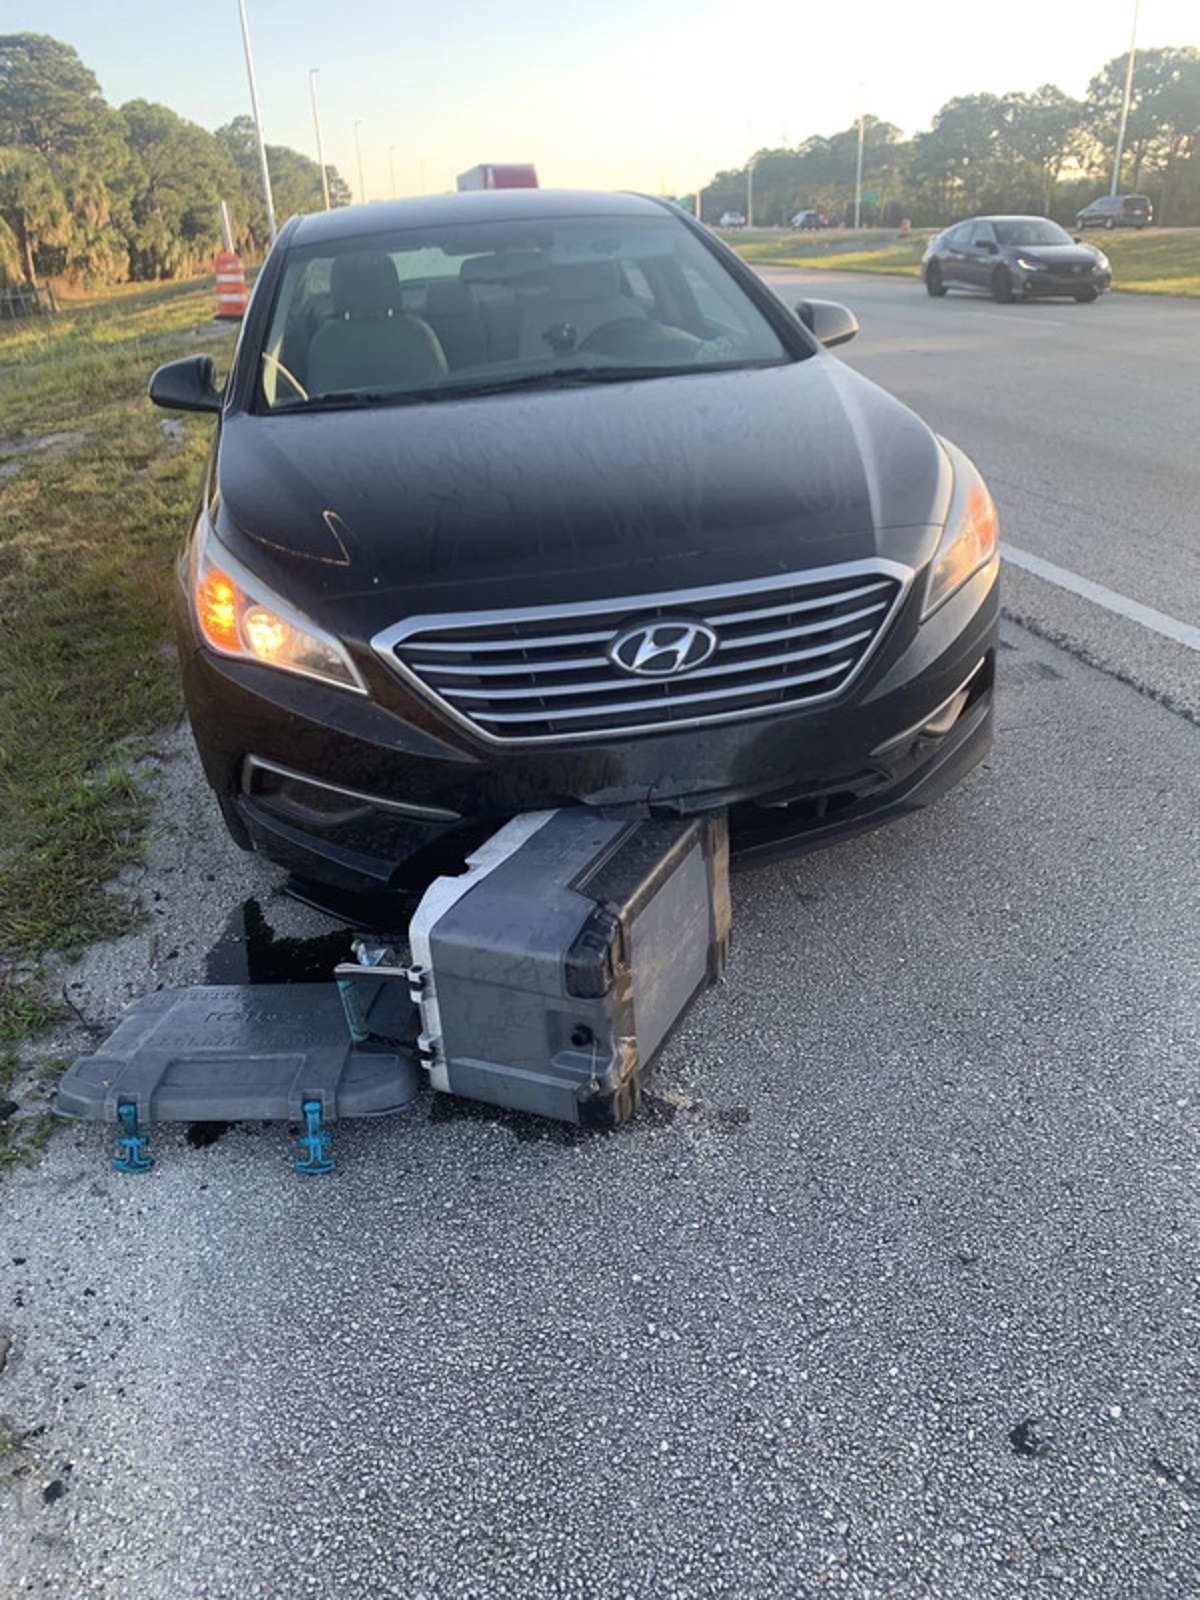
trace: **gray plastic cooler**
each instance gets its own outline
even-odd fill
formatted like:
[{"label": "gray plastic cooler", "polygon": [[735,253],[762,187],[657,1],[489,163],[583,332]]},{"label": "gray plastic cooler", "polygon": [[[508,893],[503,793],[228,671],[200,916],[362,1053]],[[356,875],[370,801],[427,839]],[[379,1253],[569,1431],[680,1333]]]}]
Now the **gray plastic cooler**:
[{"label": "gray plastic cooler", "polygon": [[618,1127],[637,1109],[645,1069],[693,998],[723,973],[729,936],[728,851],[725,818],[618,821],[581,808],[523,814],[469,856],[463,875],[435,880],[409,925],[411,966],[340,965],[330,974],[338,983],[213,986],[160,991],[134,1003],[99,1052],[74,1063],[60,1085],[55,1108],[66,1117],[122,1124],[125,1170],[142,1170],[143,1127],[164,1121],[283,1120],[307,1124],[309,1141],[327,1141],[324,1123],[403,1110],[417,1095],[422,1067],[436,1090],[579,1124]]},{"label": "gray plastic cooler", "polygon": [[435,1089],[575,1123],[617,1127],[636,1110],[645,1069],[694,997],[723,973],[729,939],[728,849],[725,816],[622,822],[580,808],[519,816],[468,859],[468,874],[439,880],[428,890],[410,924],[410,981],[423,1018],[422,1048]]}]

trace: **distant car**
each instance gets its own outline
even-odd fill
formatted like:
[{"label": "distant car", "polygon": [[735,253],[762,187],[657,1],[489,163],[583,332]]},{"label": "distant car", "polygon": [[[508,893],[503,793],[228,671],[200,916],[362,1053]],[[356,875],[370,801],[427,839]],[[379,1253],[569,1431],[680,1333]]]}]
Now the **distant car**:
[{"label": "distant car", "polygon": [[1075,240],[1058,224],[1047,218],[1028,216],[985,216],[968,219],[942,232],[930,242],[922,261],[922,274],[929,296],[942,297],[950,287],[982,290],[1001,303],[1047,296],[1071,297],[1080,302],[1093,301],[1111,286],[1111,268],[1107,257],[1095,247]]},{"label": "distant car", "polygon": [[233,836],[312,885],[356,892],[423,886],[438,852],[470,850],[516,813],[573,805],[675,816],[730,808],[735,849],[754,859],[824,844],[933,801],[985,754],[991,742],[998,617],[998,521],[984,482],[968,459],[901,404],[828,352],[858,330],[847,307],[814,300],[788,308],[714,235],[675,205],[642,197],[525,188],[394,201],[292,217],[262,266],[225,387],[216,388],[212,358],[194,354],[158,369],[149,392],[159,405],[211,413],[217,430],[179,568],[178,621],[184,688],[204,766]]},{"label": "distant car", "polygon": [[829,218],[816,209],[805,209],[794,215],[791,221],[792,228],[800,230],[809,229],[819,229],[829,226]]},{"label": "distant car", "polygon": [[718,226],[724,228],[740,228],[745,226],[746,219],[741,213],[734,211],[729,211],[722,214],[719,220]]},{"label": "distant car", "polygon": [[1153,209],[1149,198],[1143,194],[1128,195],[1107,195],[1099,197],[1077,213],[1074,226],[1082,230],[1094,226],[1111,230],[1119,226],[1128,226],[1141,229],[1153,221]]}]

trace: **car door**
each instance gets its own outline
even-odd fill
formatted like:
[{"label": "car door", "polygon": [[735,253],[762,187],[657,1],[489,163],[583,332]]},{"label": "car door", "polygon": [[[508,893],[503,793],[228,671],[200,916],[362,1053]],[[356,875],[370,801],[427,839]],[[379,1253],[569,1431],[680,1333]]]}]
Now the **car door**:
[{"label": "car door", "polygon": [[972,228],[971,223],[963,223],[949,230],[943,237],[941,251],[938,262],[944,282],[958,284],[967,283],[966,271],[969,264],[969,244]]},{"label": "car door", "polygon": [[994,227],[991,223],[981,221],[974,224],[971,231],[969,244],[965,253],[965,281],[972,287],[989,288],[998,253],[998,244]]}]

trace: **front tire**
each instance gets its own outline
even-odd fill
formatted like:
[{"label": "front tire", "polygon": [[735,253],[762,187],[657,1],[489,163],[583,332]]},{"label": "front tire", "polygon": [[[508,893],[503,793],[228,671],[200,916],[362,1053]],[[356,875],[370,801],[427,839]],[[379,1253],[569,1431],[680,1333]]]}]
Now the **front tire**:
[{"label": "front tire", "polygon": [[1079,303],[1091,303],[1097,300],[1099,295],[1099,291],[1093,288],[1077,292],[1074,296],[1075,300]]},{"label": "front tire", "polygon": [[991,281],[991,292],[993,300],[1001,304],[1009,304],[1013,299],[1014,289],[1012,275],[1006,267],[998,266],[993,273]]},{"label": "front tire", "polygon": [[935,261],[927,267],[925,277],[925,286],[929,295],[936,298],[944,297],[947,291],[946,286],[943,281],[940,269]]}]

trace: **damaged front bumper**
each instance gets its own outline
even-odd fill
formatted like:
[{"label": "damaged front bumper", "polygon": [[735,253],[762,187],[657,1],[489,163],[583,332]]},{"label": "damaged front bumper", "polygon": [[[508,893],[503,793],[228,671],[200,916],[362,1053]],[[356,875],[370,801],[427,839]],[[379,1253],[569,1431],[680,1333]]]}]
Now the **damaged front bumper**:
[{"label": "damaged front bumper", "polygon": [[615,816],[689,815],[728,810],[732,851],[739,866],[814,849],[927,805],[957,783],[991,746],[999,609],[995,571],[980,575],[891,653],[883,652],[873,673],[848,701],[753,720],[560,749],[482,751],[464,737],[362,698],[350,705],[327,690],[324,699],[259,669],[248,685],[231,667],[197,650],[184,664],[193,706],[209,697],[238,713],[229,719],[202,718],[209,733],[199,749],[233,836],[306,882],[353,894],[421,892],[428,879],[520,812],[582,804]]}]

